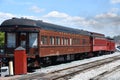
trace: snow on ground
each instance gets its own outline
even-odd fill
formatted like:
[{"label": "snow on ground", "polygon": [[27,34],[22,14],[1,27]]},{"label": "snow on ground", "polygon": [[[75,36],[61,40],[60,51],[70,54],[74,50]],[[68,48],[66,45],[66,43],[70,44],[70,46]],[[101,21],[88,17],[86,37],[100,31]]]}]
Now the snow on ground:
[{"label": "snow on ground", "polygon": [[[116,53],[101,56],[97,57],[95,57],[88,59],[81,60],[75,61],[68,63],[61,64],[59,65],[51,66],[39,69],[38,69],[33,73],[29,73],[27,74],[41,73],[47,73],[51,72],[65,68],[70,67],[77,65],[83,64],[98,60],[103,59],[114,56],[120,55],[120,52],[114,52]],[[100,72],[105,71],[103,70],[107,68],[110,69],[114,67],[114,66],[118,65],[119,62],[120,64],[120,60],[114,63],[108,65],[110,66],[103,66],[103,67],[99,69],[93,70],[91,72],[85,73],[85,75],[89,75],[92,76],[97,74],[95,73],[102,73]],[[83,79],[79,76],[84,74],[79,74],[75,76],[70,80],[88,80],[88,78],[84,79],[86,77],[83,77]],[[8,79],[7,78],[7,77],[0,77],[0,80],[8,80],[9,78],[10,80],[9,76]],[[18,76],[13,76],[16,77],[21,77],[25,75],[20,75]],[[116,78],[116,75],[118,75],[119,77],[120,72],[117,73],[119,74],[116,74],[115,76]],[[119,80],[120,80],[120,76],[118,79]],[[105,79],[103,80],[107,80],[107,79]],[[113,79],[113,80],[117,80],[115,79]],[[108,79],[109,80],[112,80],[110,79]]]},{"label": "snow on ground", "polygon": [[104,80],[120,80],[120,69],[112,73],[107,75],[103,78],[101,79]]},{"label": "snow on ground", "polygon": [[94,58],[87,59],[76,61],[75,61],[68,63],[58,65],[46,67],[46,68],[37,69],[34,73],[47,73],[59,70],[64,68],[71,67],[77,65],[83,64],[91,62],[98,60],[104,59],[110,57],[120,55],[120,52],[115,52],[115,53],[101,56],[97,57],[92,57]]},{"label": "snow on ground", "polygon": [[112,75],[105,79],[102,80],[120,80],[120,71]]},{"label": "snow on ground", "polygon": [[69,80],[89,80],[94,77],[100,74],[106,72],[104,71],[109,71],[115,67],[119,65],[120,65],[120,60],[116,60],[118,61],[115,61],[111,63],[105,65],[99,68],[94,69],[86,72],[81,73],[75,76],[71,79]]}]

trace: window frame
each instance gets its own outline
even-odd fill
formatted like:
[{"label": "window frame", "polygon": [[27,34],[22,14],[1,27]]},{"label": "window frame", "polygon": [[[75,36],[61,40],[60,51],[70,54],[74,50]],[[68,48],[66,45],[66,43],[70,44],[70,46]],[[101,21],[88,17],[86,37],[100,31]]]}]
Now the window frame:
[{"label": "window frame", "polygon": [[[7,47],[10,48],[15,48],[16,46],[16,34],[14,33],[9,33],[11,32],[7,33]],[[13,34],[14,34],[14,35],[13,36]],[[11,38],[11,36],[12,36],[12,37]],[[11,41],[10,42],[10,40],[11,40]],[[14,42],[13,43],[13,41],[14,41]]]},{"label": "window frame", "polygon": [[41,38],[41,45],[48,45],[48,36],[44,35],[42,35]]},{"label": "window frame", "polygon": [[50,36],[49,41],[50,46],[51,45],[55,45],[55,37],[54,36]]}]

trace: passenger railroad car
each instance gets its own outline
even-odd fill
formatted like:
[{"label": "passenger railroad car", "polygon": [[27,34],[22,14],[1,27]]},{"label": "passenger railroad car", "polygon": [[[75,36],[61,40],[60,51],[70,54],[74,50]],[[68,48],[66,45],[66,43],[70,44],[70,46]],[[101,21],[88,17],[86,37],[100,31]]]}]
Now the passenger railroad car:
[{"label": "passenger railroad car", "polygon": [[102,51],[110,50],[114,51],[114,43],[113,41],[109,41],[109,45],[112,45],[112,47],[109,46],[109,50],[108,47],[108,38],[107,40],[103,34],[102,34],[76,29],[66,27],[45,22],[44,22],[41,20],[34,20],[22,18],[15,18],[7,20],[6,20],[2,23],[0,27],[0,31],[6,32],[5,33],[5,54],[9,55],[9,56],[13,57],[14,51],[16,48],[20,46],[26,49],[27,56],[28,60],[29,65],[32,65],[32,63],[39,65],[39,63],[42,64],[51,64],[56,62],[69,61],[83,58],[84,57],[88,57],[94,55],[93,53],[99,51],[99,52]]}]

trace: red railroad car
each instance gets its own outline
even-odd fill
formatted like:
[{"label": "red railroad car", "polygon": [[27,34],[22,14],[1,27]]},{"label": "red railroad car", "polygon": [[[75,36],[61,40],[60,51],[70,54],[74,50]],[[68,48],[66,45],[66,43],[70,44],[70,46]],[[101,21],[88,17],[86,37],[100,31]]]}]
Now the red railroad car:
[{"label": "red railroad car", "polygon": [[107,49],[107,40],[103,38],[104,39],[100,38],[102,39],[96,38],[94,39],[93,40],[93,52],[96,51],[101,51],[99,50],[104,51],[108,50]]},{"label": "red railroad car", "polygon": [[106,51],[107,49],[107,40],[103,34],[100,34],[91,32],[92,40],[93,50],[91,51],[95,52],[102,51]]},{"label": "red railroad car", "polygon": [[115,41],[114,43],[113,39],[108,38],[107,49],[107,51],[113,53],[115,50]]},{"label": "red railroad car", "polygon": [[[26,49],[26,50],[28,61],[29,64],[35,63],[35,65],[38,63],[44,64],[48,63],[47,64],[55,63],[57,61],[69,61],[82,58],[85,57],[89,57],[92,53],[99,51],[104,51],[108,49],[107,44],[107,40],[104,36],[103,34],[96,33],[80,30],[66,27],[48,23],[38,20],[33,20],[21,18],[12,18],[14,19],[10,19],[3,22],[0,27],[0,31],[6,32],[5,33],[5,54],[10,55],[8,56],[14,57],[13,54],[15,49],[20,46]],[[109,46],[109,50],[114,48],[114,42],[110,42],[110,45],[112,45],[112,47]],[[94,53],[96,54],[98,53]]]},{"label": "red railroad car", "polygon": [[28,57],[29,63],[32,63],[32,61],[40,61],[40,63],[51,63],[51,61],[57,61],[68,60],[72,60],[75,58],[79,58],[81,54],[88,54],[91,50],[90,38],[89,33],[88,31],[79,30],[65,27],[48,23],[41,21],[27,19],[23,19],[13,18],[14,19],[10,19],[3,22],[0,27],[0,31],[6,32],[5,33],[5,53],[11,56],[13,56],[14,50],[15,49],[20,46],[21,46],[26,49],[26,50]]},{"label": "red railroad car", "polygon": [[39,37],[41,37],[40,52],[39,54],[41,57],[52,56],[60,55],[73,54],[79,53],[90,52],[90,43],[89,36],[85,35],[80,35],[79,33],[79,35],[67,33],[62,32],[58,32],[45,30],[41,30],[40,32],[41,36]]},{"label": "red railroad car", "polygon": [[[92,40],[92,52],[95,52],[93,53],[98,55],[102,54],[113,53],[115,50],[115,42],[111,39],[106,38],[104,34],[97,33],[91,32]],[[96,52],[97,52],[97,53],[96,54]],[[97,54],[98,53],[100,54]]]}]

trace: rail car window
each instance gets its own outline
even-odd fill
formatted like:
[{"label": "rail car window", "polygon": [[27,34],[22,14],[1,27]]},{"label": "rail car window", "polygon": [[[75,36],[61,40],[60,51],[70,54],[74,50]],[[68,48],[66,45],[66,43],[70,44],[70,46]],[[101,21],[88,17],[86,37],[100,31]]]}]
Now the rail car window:
[{"label": "rail car window", "polygon": [[77,39],[73,38],[72,43],[74,46],[76,42],[74,41]]},{"label": "rail car window", "polygon": [[73,37],[72,44],[75,45],[79,45],[80,43],[80,39],[74,38]]},{"label": "rail car window", "polygon": [[60,45],[60,37],[56,37],[56,45]]},{"label": "rail car window", "polygon": [[82,39],[82,44],[85,45],[86,43],[86,39]]},{"label": "rail car window", "polygon": [[61,45],[69,45],[69,38],[66,38],[62,37],[61,40]]},{"label": "rail car window", "polygon": [[56,37],[50,36],[50,45],[54,45],[54,44],[55,40],[54,42],[55,38]]},{"label": "rail car window", "polygon": [[26,33],[21,33],[20,36],[20,42],[21,46],[25,48],[26,46]]},{"label": "rail car window", "polygon": [[68,46],[69,44],[69,38],[66,38],[66,42]]},{"label": "rail car window", "polygon": [[61,41],[61,45],[64,45],[64,38],[62,36]]},{"label": "rail car window", "polygon": [[68,45],[69,44],[68,41],[70,39],[66,38],[64,40],[64,45]]},{"label": "rail car window", "polygon": [[67,45],[67,40],[68,39],[64,38],[64,45]]},{"label": "rail car window", "polygon": [[29,46],[32,47],[37,47],[38,43],[37,39],[38,41],[37,33],[29,33]]},{"label": "rail car window", "polygon": [[16,38],[15,35],[16,37],[15,33],[7,33],[7,47],[15,47],[16,45]]},{"label": "rail car window", "polygon": [[77,39],[77,44],[80,44],[80,39]]},{"label": "rail car window", "polygon": [[41,36],[41,44],[43,45],[47,45],[48,44],[47,40],[47,36]]}]

